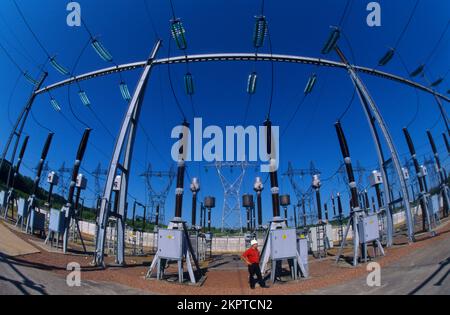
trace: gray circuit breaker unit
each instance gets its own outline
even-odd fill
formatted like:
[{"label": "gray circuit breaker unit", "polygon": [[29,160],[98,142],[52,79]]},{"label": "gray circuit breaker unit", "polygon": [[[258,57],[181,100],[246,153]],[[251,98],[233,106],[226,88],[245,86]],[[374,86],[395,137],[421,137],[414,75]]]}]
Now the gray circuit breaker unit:
[{"label": "gray circuit breaker unit", "polygon": [[184,239],[182,230],[176,230],[160,229],[158,233],[158,253],[159,257],[166,259],[173,260],[182,260],[183,256],[185,245],[183,241]]},{"label": "gray circuit breaker unit", "polygon": [[60,234],[64,233],[65,217],[65,213],[61,211],[55,209],[51,209],[50,211],[49,230],[50,231],[56,233],[60,233]]},{"label": "gray circuit breaker unit", "polygon": [[375,241],[380,238],[379,231],[379,227],[378,216],[376,215],[372,215],[365,217],[361,217],[359,221],[359,229],[358,227],[359,233],[360,243],[363,244],[369,242]]},{"label": "gray circuit breaker unit", "polygon": [[18,202],[18,216],[23,217],[21,218],[26,218],[28,215],[28,211],[27,213],[28,207],[28,202],[25,200],[21,198]]},{"label": "gray circuit breaker unit", "polygon": [[297,257],[297,237],[295,229],[280,229],[271,231],[271,260],[280,260]]}]

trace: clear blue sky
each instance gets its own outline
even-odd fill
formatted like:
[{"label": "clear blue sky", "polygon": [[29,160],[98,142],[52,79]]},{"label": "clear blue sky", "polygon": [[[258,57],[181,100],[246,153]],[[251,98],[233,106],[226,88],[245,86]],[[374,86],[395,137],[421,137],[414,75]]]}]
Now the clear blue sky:
[{"label": "clear blue sky", "polygon": [[[342,160],[333,124],[346,107],[354,91],[346,71],[302,65],[275,64],[272,121],[283,128],[293,113],[309,76],[314,71],[318,76],[317,86],[300,111],[285,137],[281,141],[281,165],[280,184],[282,192],[293,194],[288,179],[281,176],[290,160],[298,168],[307,168],[312,160],[326,179],[335,172]],[[176,15],[182,18],[187,31],[188,54],[228,52],[253,52],[252,37],[255,15],[260,13],[261,1],[219,0],[213,1],[199,0],[187,1],[173,0]],[[265,14],[269,22],[274,53],[320,57],[321,48],[328,35],[330,25],[338,23],[345,6],[345,0],[297,1],[275,1],[265,0]],[[143,60],[147,57],[156,39],[142,0],[129,1],[109,0],[89,1],[81,0],[82,16],[94,35],[98,35],[119,64]],[[76,85],[70,91],[66,87],[52,93],[76,131],[51,107],[48,94],[37,97],[33,112],[36,119],[56,133],[48,160],[53,169],[59,168],[62,162],[72,165],[84,125],[76,121],[69,108],[68,95],[76,115],[94,129],[83,167],[93,171],[99,162],[106,168],[115,142],[90,111],[84,108],[77,95]],[[151,162],[154,169],[166,169],[171,162],[170,151],[173,142],[170,138],[170,130],[182,121],[170,89],[166,67],[160,67],[152,73],[140,121],[152,139],[149,145],[141,128],[136,139],[130,194],[146,202],[144,181],[138,175],[144,171],[146,163]],[[408,125],[420,156],[430,153],[425,131],[431,126],[442,157],[447,158],[441,135],[444,130],[443,122],[435,123],[439,117],[438,109],[432,97],[421,92],[419,110],[416,120],[417,97],[413,89],[396,83],[362,75],[385,118],[403,161],[407,151],[401,128]],[[233,126],[243,123],[247,101],[246,86],[247,77],[255,65],[243,62],[193,64],[189,66],[195,78],[196,92],[194,99],[197,116],[202,117],[206,125]],[[366,23],[366,0],[354,0],[343,30],[351,44],[351,49],[343,40],[341,46],[354,63],[374,68],[386,50],[396,42],[415,4],[414,0],[380,1],[382,11],[382,27],[369,28]],[[31,1],[17,0],[27,19],[47,50],[68,68],[72,67],[89,38],[83,27],[70,28],[66,24],[66,1],[54,0]],[[426,60],[450,19],[450,3],[444,0],[421,1],[408,30],[397,50],[411,70]],[[0,3],[0,41],[20,65],[35,75],[39,72],[31,60],[44,63],[46,56],[28,31],[12,2],[8,0]],[[120,76],[112,75],[80,84],[91,100],[92,108],[114,135],[118,132],[127,104],[122,100],[118,86]],[[3,100],[0,110],[0,148],[4,146],[11,127],[9,120],[15,120],[32,87],[22,78],[14,89],[19,72],[0,50],[0,92]],[[356,99],[342,123],[348,139],[352,157],[371,170],[377,163],[374,147],[363,111]],[[267,112],[271,81],[271,67],[269,63],[259,63],[255,66],[260,78],[257,94],[252,99],[248,124],[259,125],[264,121]],[[215,195],[218,201],[213,217],[213,224],[220,225],[223,195],[219,178],[213,168],[207,172],[201,163],[189,163],[189,176],[200,176],[202,183],[201,197]],[[167,0],[146,0],[159,36],[165,41],[159,56],[168,56],[170,5]],[[448,31],[427,66],[427,75],[432,80],[446,74],[449,68],[450,43]],[[31,136],[29,149],[25,157],[25,164],[31,168],[36,165],[47,131],[40,127],[30,118],[25,129]],[[176,94],[188,117],[192,121],[191,105],[184,92],[183,79],[186,67],[180,65],[171,67]],[[75,70],[77,74],[108,66],[89,46]],[[347,195],[345,186],[335,178],[324,184],[322,200],[327,201],[333,191],[341,191]],[[407,75],[397,56],[383,70],[400,75]],[[186,178],[184,217],[190,221],[191,195]],[[270,190],[264,190],[264,210],[265,222],[271,217]],[[241,192],[252,192],[252,182],[257,173],[249,169]],[[132,92],[141,71],[122,74]],[[174,187],[172,187],[166,207],[166,218],[173,216]],[[65,78],[49,67],[48,84]],[[181,55],[172,41],[170,55]],[[445,94],[449,87],[447,80],[438,88]],[[311,184],[310,177],[298,181],[305,187]],[[94,190],[94,180],[89,176],[89,187]],[[30,170],[23,168],[23,174],[32,176]],[[92,192],[86,191],[86,198],[92,198]],[[267,44],[261,51],[269,52]],[[333,54],[326,58],[338,60]]]}]

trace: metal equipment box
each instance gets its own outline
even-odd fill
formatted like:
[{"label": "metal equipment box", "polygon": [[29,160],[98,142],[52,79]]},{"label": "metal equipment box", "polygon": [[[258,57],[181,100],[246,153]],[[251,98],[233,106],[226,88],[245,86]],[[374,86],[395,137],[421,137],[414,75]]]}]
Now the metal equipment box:
[{"label": "metal equipment box", "polygon": [[81,189],[84,190],[87,188],[87,178],[82,174],[78,174],[78,175],[76,179],[76,187]]},{"label": "metal equipment box", "polygon": [[169,259],[174,260],[181,260],[183,257],[184,247],[185,245],[183,241],[184,239],[184,235],[182,230],[177,230],[159,229],[158,234],[158,253],[161,258]]},{"label": "metal equipment box", "polygon": [[[309,231],[310,243],[312,253],[313,252],[317,252],[319,246],[317,238],[317,227],[311,227]],[[325,227],[326,235],[328,239],[329,243],[329,248],[334,248],[334,237],[333,228],[331,224],[327,224]],[[322,249],[324,246],[324,244],[321,244]]]},{"label": "metal equipment box", "polygon": [[60,233],[60,234],[64,232],[65,217],[65,213],[55,209],[51,209],[50,212],[49,230],[52,232],[56,233]]},{"label": "metal equipment box", "polygon": [[406,168],[402,168],[403,175],[405,179],[405,180],[409,180],[410,178],[409,170]]},{"label": "metal equipment box", "polygon": [[359,219],[358,227],[359,233],[360,242],[361,244],[379,239],[380,235],[379,231],[379,227],[378,216],[376,215],[369,215],[371,216],[364,217]]},{"label": "metal equipment box", "polygon": [[299,253],[302,264],[306,266],[308,265],[308,240],[305,238],[299,238],[297,241],[298,249],[298,253]]},{"label": "metal equipment box", "polygon": [[438,195],[433,195],[431,198],[433,213],[435,214],[439,214],[440,208],[440,196]]},{"label": "metal equipment box", "polygon": [[271,260],[278,260],[290,258],[293,258],[297,256],[297,237],[295,229],[281,229],[275,230],[270,231],[271,243]]},{"label": "metal equipment box", "polygon": [[53,171],[49,173],[48,173],[47,177],[47,181],[49,184],[58,185],[59,183],[59,177],[57,173]]},{"label": "metal equipment box", "polygon": [[18,200],[18,216],[24,218],[28,216],[28,201],[25,201],[27,200],[21,198],[21,199]]},{"label": "metal equipment box", "polygon": [[374,171],[370,174],[369,179],[370,184],[372,187],[383,183],[383,181],[381,173],[382,172]]},{"label": "metal equipment box", "polygon": [[4,191],[0,191],[0,208],[4,206],[3,205],[5,201],[5,193]]},{"label": "metal equipment box", "polygon": [[205,233],[205,239],[208,241],[212,241],[213,237],[213,234],[209,232],[210,233]]},{"label": "metal equipment box", "polygon": [[44,213],[40,212],[39,213],[36,209],[32,209],[31,211],[30,220],[29,218],[30,222],[29,225],[31,226],[33,230],[37,230],[41,232],[44,232],[45,230],[45,226],[46,216]]}]

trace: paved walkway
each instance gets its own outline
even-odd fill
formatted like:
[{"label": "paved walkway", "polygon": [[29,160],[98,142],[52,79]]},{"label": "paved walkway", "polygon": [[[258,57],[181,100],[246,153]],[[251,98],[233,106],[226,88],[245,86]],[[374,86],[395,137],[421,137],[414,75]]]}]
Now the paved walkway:
[{"label": "paved walkway", "polygon": [[336,286],[310,292],[310,294],[367,295],[365,294],[388,295],[404,295],[408,294],[427,295],[446,295],[450,294],[450,242],[448,238],[417,251],[395,263],[381,269],[381,287],[371,288],[367,286],[365,277]]},{"label": "paved walkway", "polygon": [[88,281],[81,281],[81,286],[72,288],[67,285],[65,278],[54,273],[37,269],[29,264],[17,261],[12,258],[7,257],[0,253],[0,295],[139,295],[148,294],[150,293],[129,288],[125,286],[113,283]]},{"label": "paved walkway", "polygon": [[11,257],[29,254],[41,252],[37,248],[24,241],[18,237],[3,224],[5,223],[0,222],[0,236],[1,234],[0,243],[0,252]]}]

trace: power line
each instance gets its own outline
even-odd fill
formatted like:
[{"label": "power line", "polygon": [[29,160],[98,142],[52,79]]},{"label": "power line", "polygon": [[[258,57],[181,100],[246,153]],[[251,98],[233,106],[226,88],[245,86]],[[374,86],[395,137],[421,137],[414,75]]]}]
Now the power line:
[{"label": "power line", "polygon": [[12,56],[0,42],[0,47],[8,58],[13,65],[23,74],[27,73],[20,67],[20,66]]},{"label": "power line", "polygon": [[437,42],[432,50],[428,56],[425,60],[424,64],[428,64],[429,62],[436,52],[442,41],[447,31],[450,24],[450,20],[449,20],[446,25],[446,26],[440,36]]},{"label": "power line", "polygon": [[41,70],[41,66],[39,64],[32,56],[27,49],[23,43],[19,38],[15,32],[11,27],[2,13],[0,11],[0,18],[7,29],[14,39],[19,45],[23,51],[23,52],[18,49],[16,50],[26,59],[27,59],[38,68]]},{"label": "power line", "polygon": [[143,0],[147,17],[148,17],[150,24],[156,38],[159,39],[160,37],[156,29],[154,21],[150,12],[149,6],[147,0]]},{"label": "power line", "polygon": [[8,113],[8,120],[12,128],[14,125],[11,118],[11,106],[13,97],[20,81],[20,80],[23,76],[21,72],[15,81],[15,83],[11,92],[8,99],[7,109]]},{"label": "power line", "polygon": [[49,59],[51,59],[50,53],[48,51],[39,39],[38,37],[26,19],[22,11],[16,1],[17,0],[13,0],[13,2],[17,10],[23,21],[34,38],[38,44],[44,52],[48,58]]},{"label": "power line", "polygon": [[345,20],[348,16],[349,13],[351,9],[351,4],[352,6],[353,2],[352,0],[347,0],[344,10],[339,22],[339,28],[342,28],[343,24],[344,24]]},{"label": "power line", "polygon": [[[182,118],[186,121],[186,116],[181,106],[176,94],[173,83],[171,73],[170,67],[170,63],[167,63],[167,66],[169,83],[175,102],[176,105],[178,109],[181,114]],[[168,54],[168,58],[170,58],[171,45],[171,41],[170,36],[169,34],[169,41]]]},{"label": "power line", "polygon": [[406,33],[412,20],[417,8],[420,1],[421,0],[417,0],[412,10],[407,22],[404,27],[397,40],[394,46],[394,50],[396,50],[401,41]]}]

